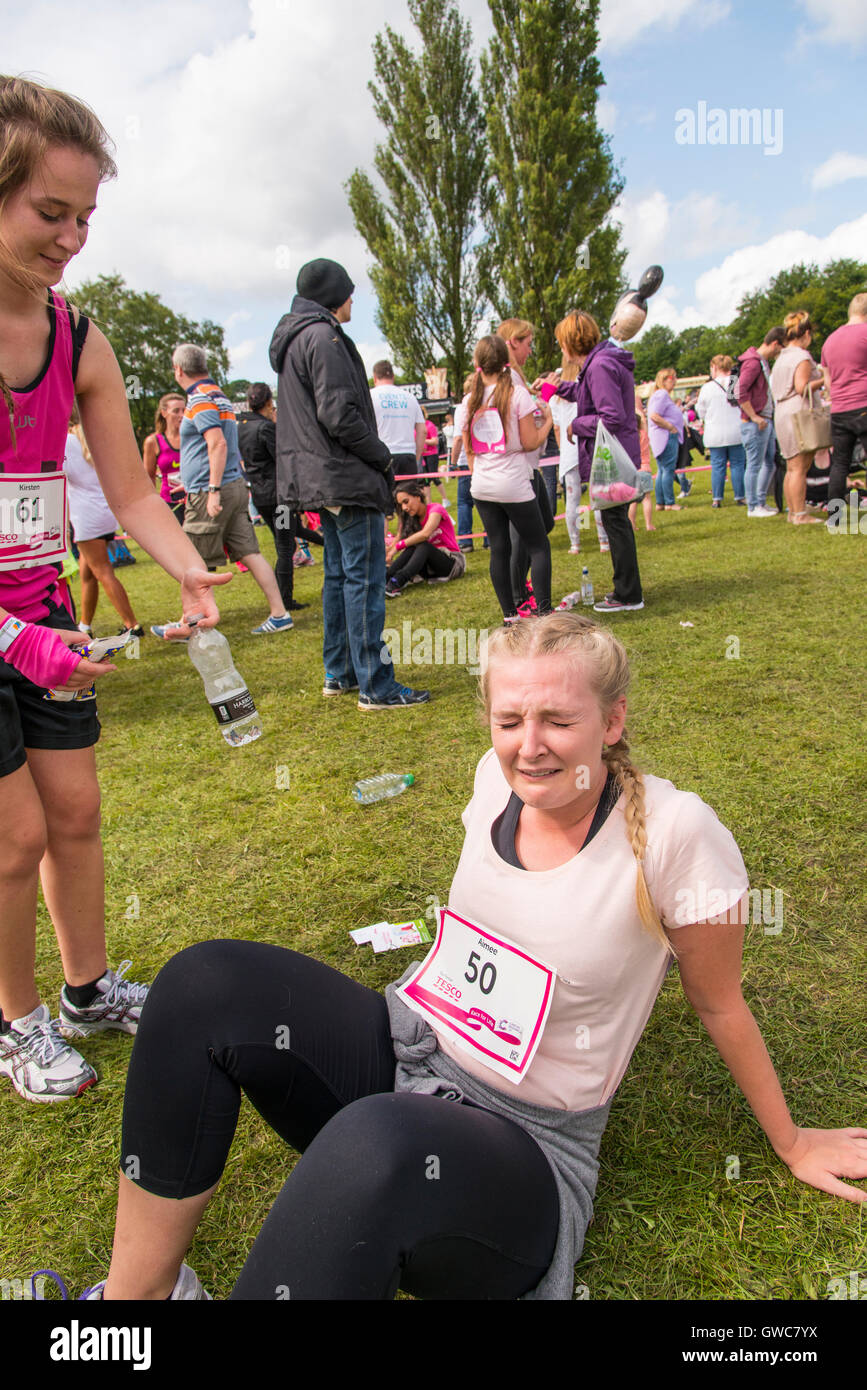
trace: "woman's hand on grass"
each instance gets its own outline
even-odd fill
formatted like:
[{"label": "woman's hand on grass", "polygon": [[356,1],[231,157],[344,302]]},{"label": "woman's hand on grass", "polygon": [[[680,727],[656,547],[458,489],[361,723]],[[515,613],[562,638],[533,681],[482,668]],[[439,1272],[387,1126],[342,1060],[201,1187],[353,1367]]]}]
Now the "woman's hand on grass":
[{"label": "woman's hand on grass", "polygon": [[867,1191],[844,1182],[840,1178],[867,1179],[867,1129],[852,1128],[829,1130],[798,1128],[793,1146],[778,1155],[800,1180],[818,1189],[854,1202],[867,1202]]}]

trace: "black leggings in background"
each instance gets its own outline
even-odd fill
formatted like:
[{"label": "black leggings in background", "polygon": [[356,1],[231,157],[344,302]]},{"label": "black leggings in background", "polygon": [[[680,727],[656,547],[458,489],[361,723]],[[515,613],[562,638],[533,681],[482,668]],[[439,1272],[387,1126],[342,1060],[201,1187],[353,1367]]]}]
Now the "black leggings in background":
[{"label": "black leggings in background", "polygon": [[505,618],[516,613],[510,573],[511,547],[509,525],[512,524],[529,552],[531,578],[539,614],[551,611],[551,555],[550,546],[538,502],[534,499],[526,502],[498,502],[474,499],[490,543],[490,569],[491,581]]},{"label": "black leggings in background", "polygon": [[[294,568],[293,561],[296,539],[297,514],[289,508],[257,504],[257,509],[270,530],[274,539],[276,548],[275,577],[282,600],[287,607],[293,601],[294,587]],[[277,526],[276,521],[278,512],[281,524]]]},{"label": "black leggings in background", "polygon": [[243,1092],[278,1135],[303,1155],[280,1191],[230,1295],[237,1300],[391,1300],[399,1287],[424,1299],[514,1299],[534,1288],[550,1265],[556,1242],[560,1207],[552,1171],[540,1147],[518,1124],[479,1107],[428,1096],[393,1092],[395,1065],[385,998],[309,957],[257,942],[221,940],[198,944],[176,955],[157,976],[143,1012],[131,1059],[124,1105],[121,1169],[135,1154],[140,1187],[172,1200],[204,1192],[220,1179],[234,1134]]},{"label": "black leggings in background", "polygon": [[387,569],[387,579],[394,579],[402,588],[410,583],[413,577],[417,575],[427,578],[448,578],[454,567],[454,556],[450,556],[430,543],[426,541],[405,548],[397,553]]}]

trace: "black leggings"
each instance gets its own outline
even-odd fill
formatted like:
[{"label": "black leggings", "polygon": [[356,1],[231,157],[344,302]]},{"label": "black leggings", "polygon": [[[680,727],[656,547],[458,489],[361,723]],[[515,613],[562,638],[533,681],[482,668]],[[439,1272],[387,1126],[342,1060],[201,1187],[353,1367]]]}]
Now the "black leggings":
[{"label": "black leggings", "polygon": [[150,991],[133,1048],[124,1105],[121,1169],[131,1172],[130,1156],[137,1156],[138,1184],[155,1195],[177,1199],[201,1193],[219,1180],[232,1142],[243,1091],[270,1126],[303,1156],[282,1188],[250,1252],[230,1297],[241,1300],[391,1300],[399,1287],[426,1299],[516,1299],[536,1286],[552,1261],[558,1228],[559,1202],[552,1171],[536,1141],[516,1123],[476,1106],[423,1095],[393,1092],[395,1063],[384,997],[315,960],[273,945],[220,939],[187,948],[165,965]]},{"label": "black leggings", "polygon": [[426,541],[409,546],[398,552],[387,569],[387,579],[393,579],[403,587],[417,575],[428,578],[448,578],[454,567],[454,555],[450,555]]},{"label": "black leggings", "polygon": [[511,522],[529,552],[532,583],[538,611],[543,614],[551,609],[551,551],[539,505],[535,499],[520,503],[474,500],[489,538],[490,548],[490,577],[504,616],[512,616],[516,611],[510,575],[511,544],[509,526]]},{"label": "black leggings", "polygon": [[277,525],[278,506],[274,505],[257,505],[257,509],[270,530],[274,539],[276,548],[275,577],[282,600],[286,606],[292,603],[294,592],[294,568],[293,561],[296,539],[297,514],[287,508],[279,508],[281,525]]}]

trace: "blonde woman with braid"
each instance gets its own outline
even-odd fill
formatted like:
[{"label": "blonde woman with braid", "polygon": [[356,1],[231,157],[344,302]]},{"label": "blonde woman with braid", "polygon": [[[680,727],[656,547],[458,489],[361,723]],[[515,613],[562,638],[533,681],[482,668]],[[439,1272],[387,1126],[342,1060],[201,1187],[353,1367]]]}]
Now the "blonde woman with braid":
[{"label": "blonde woman with braid", "polygon": [[[733,837],[701,799],[634,768],[625,729],[629,667],[625,650],[610,631],[572,613],[556,613],[497,630],[489,639],[481,684],[492,747],[481,758],[463,820],[466,836],[435,945],[382,995],[297,952],[249,940],[206,942],[183,951],[156,978],[141,1022],[129,1070],[120,1155],[138,1155],[137,1178],[121,1174],[112,1271],[88,1296],[126,1299],[204,1296],[196,1276],[181,1263],[227,1160],[244,1091],[283,1140],[303,1152],[259,1233],[230,1298],[273,1301],[276,1288],[295,1300],[390,1300],[400,1288],[427,1299],[569,1299],[597,1184],[599,1146],[613,1099],[675,952],[684,989],[779,1156],[805,1183],[858,1202],[867,1194],[839,1179],[867,1177],[867,1130],[801,1130],[792,1121],[762,1038],[740,991],[740,927],[748,876]],[[687,905],[698,898],[719,907],[722,917],[702,922]],[[282,1025],[288,1040],[277,1050],[273,1038]]]}]

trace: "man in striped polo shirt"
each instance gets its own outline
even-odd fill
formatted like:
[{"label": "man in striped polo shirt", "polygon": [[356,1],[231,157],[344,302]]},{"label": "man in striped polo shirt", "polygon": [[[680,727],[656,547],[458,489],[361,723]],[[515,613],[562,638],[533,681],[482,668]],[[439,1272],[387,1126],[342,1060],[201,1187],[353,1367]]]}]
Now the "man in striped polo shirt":
[{"label": "man in striped polo shirt", "polygon": [[[269,603],[269,618],[252,631],[255,636],[292,629],[293,621],[280,595],[274,571],[260,551],[248,509],[248,488],[241,469],[236,419],[231,404],[207,372],[207,356],[200,346],[183,343],[174,350],[172,361],[175,378],[188,397],[180,429],[180,473],[187,497],[183,528],[209,569],[224,563],[226,551],[230,561],[239,561],[247,567]],[[173,625],[158,625],[151,628],[156,636],[173,638]]]}]

